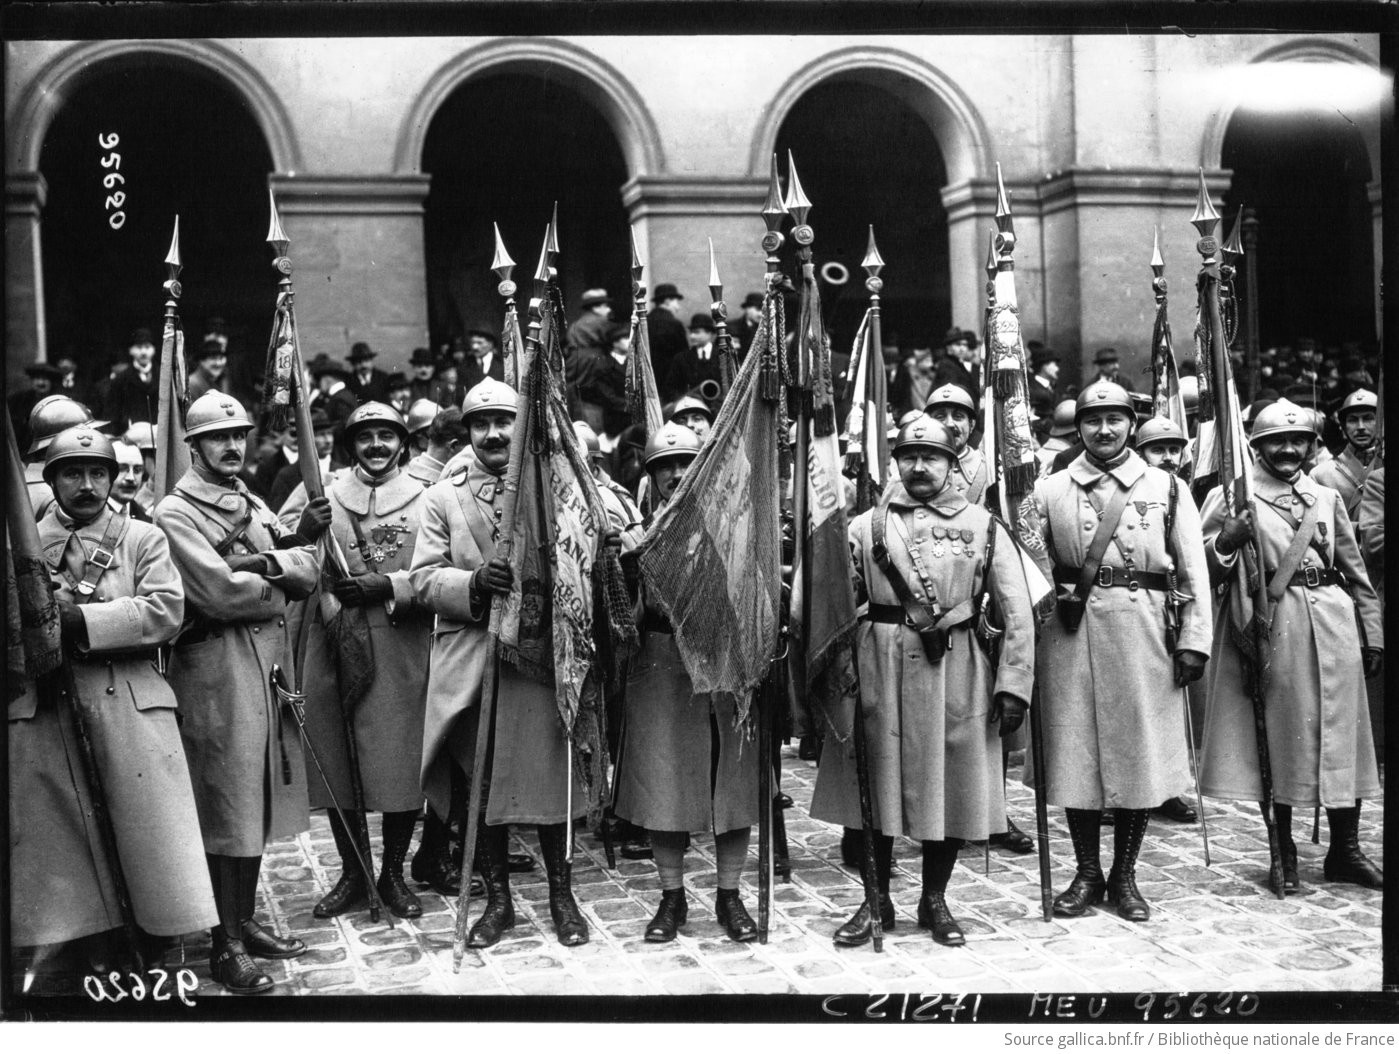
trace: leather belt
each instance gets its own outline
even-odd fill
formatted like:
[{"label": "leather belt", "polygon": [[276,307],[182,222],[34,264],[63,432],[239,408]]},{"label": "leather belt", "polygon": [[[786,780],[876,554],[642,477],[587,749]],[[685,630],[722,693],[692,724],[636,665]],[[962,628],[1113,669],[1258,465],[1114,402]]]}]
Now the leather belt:
[{"label": "leather belt", "polygon": [[108,665],[114,662],[139,661],[140,660],[155,661],[157,657],[157,649],[151,648],[118,651],[88,652],[84,653],[75,651],[71,656],[74,662],[84,665]]},{"label": "leather belt", "polygon": [[[861,619],[872,623],[902,625],[916,629],[902,605],[888,605],[869,603],[867,612]],[[971,617],[955,622],[950,622],[945,618],[938,621],[938,629],[949,630],[967,624],[971,621]]]},{"label": "leather belt", "polygon": [[[1313,565],[1298,569],[1287,583],[1289,587],[1307,588],[1314,589],[1329,586],[1338,586],[1347,590],[1349,584],[1343,574],[1334,568],[1320,568]],[[1266,577],[1270,579],[1276,570],[1270,568],[1266,573]]]},{"label": "leather belt", "polygon": [[[1094,579],[1094,585],[1099,588],[1125,587],[1131,590],[1143,589],[1164,592],[1170,589],[1166,574],[1159,572],[1132,571],[1122,568],[1105,565],[1100,565]],[[1067,585],[1077,585],[1082,569],[1071,567],[1056,567],[1053,572],[1056,583]]]}]

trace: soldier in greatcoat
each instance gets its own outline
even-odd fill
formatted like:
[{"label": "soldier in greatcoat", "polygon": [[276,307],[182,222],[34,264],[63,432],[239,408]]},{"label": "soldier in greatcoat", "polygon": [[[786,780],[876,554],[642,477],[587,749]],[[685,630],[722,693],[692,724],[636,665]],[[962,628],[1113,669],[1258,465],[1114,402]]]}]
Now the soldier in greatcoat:
[{"label": "soldier in greatcoat", "polygon": [[[1300,891],[1296,848],[1289,832],[1293,808],[1325,806],[1332,837],[1322,872],[1327,880],[1380,888],[1383,875],[1358,847],[1359,802],[1381,793],[1363,680],[1380,672],[1383,642],[1380,609],[1340,495],[1302,472],[1302,464],[1316,436],[1304,409],[1282,399],[1259,413],[1249,440],[1258,457],[1251,469],[1256,508],[1228,518],[1218,488],[1207,495],[1203,512],[1206,551],[1215,572],[1232,575],[1238,551],[1256,528],[1272,611],[1265,719],[1285,892]],[[1222,612],[1216,628],[1213,676],[1205,730],[1201,788],[1204,794],[1238,800],[1263,800],[1250,681],[1227,612]]]},{"label": "soldier in greatcoat", "polygon": [[[346,419],[342,435],[354,458],[353,469],[339,474],[325,492],[331,508],[330,532],[346,560],[349,574],[329,587],[340,604],[361,610],[367,627],[374,677],[363,697],[347,702],[338,683],[334,651],[318,606],[310,622],[305,679],[307,731],[331,788],[316,779],[308,787],[311,808],[326,808],[342,871],[333,889],[312,909],[317,918],[333,917],[368,906],[367,877],[354,857],[359,830],[347,737],[353,734],[365,809],[382,813],[383,850],[377,890],[387,908],[400,918],[420,917],[422,904],[404,882],[403,867],[421,805],[420,768],[432,613],[419,604],[409,576],[425,488],[400,466],[400,454],[409,435],[404,420],[393,406],[373,401],[359,405]],[[362,845],[359,854],[370,860],[370,847]],[[334,807],[337,802],[345,811],[343,819]]]},{"label": "soldier in greatcoat", "polygon": [[[1064,806],[1078,867],[1073,881],[1054,901],[1055,914],[1074,918],[1106,896],[1125,920],[1145,921],[1151,914],[1135,883],[1135,866],[1150,811],[1190,781],[1183,716],[1185,686],[1200,677],[1208,656],[1211,622],[1208,579],[1197,510],[1187,488],[1161,469],[1149,467],[1128,443],[1136,421],[1131,397],[1121,386],[1105,380],[1087,385],[1077,399],[1076,422],[1084,450],[1066,469],[1036,481],[1032,508],[1020,523],[1021,539],[1058,587],[1057,617],[1045,625],[1037,653],[1048,802]],[[1105,880],[1098,857],[1101,810],[1115,809],[1113,866]]]},{"label": "soldier in greatcoat", "polygon": [[[473,771],[481,698],[488,663],[496,661],[488,628],[492,595],[509,591],[513,576],[508,561],[496,552],[503,513],[503,479],[509,463],[517,397],[510,387],[489,377],[467,391],[462,410],[469,427],[474,460],[425,491],[411,576],[419,602],[437,615],[432,641],[422,759],[422,787],[431,806],[440,816],[449,817],[454,769],[461,781],[469,780]],[[553,689],[499,662],[495,711],[484,777],[488,782],[482,831],[476,852],[489,899],[482,915],[472,927],[467,943],[476,948],[493,946],[516,921],[509,888],[508,824],[536,824],[548,880],[550,912],[559,943],[569,946],[587,942],[589,931],[573,897],[566,842],[568,743],[559,722]],[[586,814],[586,796],[579,774],[573,776],[574,820]]]},{"label": "soldier in greatcoat", "polygon": [[[962,841],[986,839],[1006,826],[1000,739],[1020,726],[1030,699],[1034,661],[1034,624],[1026,579],[1007,528],[950,483],[958,452],[948,428],[924,415],[902,427],[892,447],[900,477],[877,506],[855,518],[849,529],[858,602],[866,606],[857,641],[875,832],[875,865],[882,927],[892,930],[896,920],[889,892],[893,835],[905,835],[922,843],[923,887],[916,920],[940,943],[956,947],[966,941],[944,895]],[[812,817],[859,828],[861,820],[854,746],[827,735],[811,809]],[[863,905],[835,934],[837,944],[860,945],[871,939],[869,907]]]},{"label": "soldier in greatcoat", "polygon": [[25,481],[36,521],[42,519],[53,503],[53,490],[45,478],[44,461],[48,446],[56,435],[76,425],[87,423],[98,429],[109,422],[93,420],[93,416],[86,406],[64,395],[52,395],[40,400],[30,412],[27,431],[30,437],[30,444],[25,455]]},{"label": "soldier in greatcoat", "polygon": [[[165,938],[202,930],[217,921],[208,869],[199,847],[199,822],[175,716],[176,698],[154,665],[155,649],[177,633],[184,611],[184,591],[162,532],[106,503],[117,463],[111,441],[88,424],[61,432],[47,447],[45,475],[57,498],[37,527],[58,604],[64,647],[90,738],[136,925],[147,939],[146,959],[157,960]],[[11,921],[13,942],[22,946],[50,944],[103,933],[122,925],[114,882],[96,824],[66,698],[44,698],[33,688],[9,704]]]},{"label": "soldier in greatcoat", "polygon": [[[716,916],[730,938],[741,943],[757,939],[757,928],[740,899],[738,886],[751,834],[759,813],[759,751],[736,727],[736,705],[731,698],[696,694],[682,661],[668,619],[641,594],[641,648],[631,665],[618,758],[614,810],[620,818],[647,830],[662,889],[660,905],[644,933],[646,942],[673,941],[688,915],[683,879],[685,851],[690,831],[714,831],[717,868]],[[669,501],[702,444],[689,428],[671,421],[649,438],[644,456],[656,501]]]},{"label": "soldier in greatcoat", "polygon": [[288,599],[302,599],[312,591],[319,573],[315,551],[306,541],[329,521],[328,502],[319,497],[304,510],[298,535],[284,534],[271,510],[239,479],[252,422],[241,405],[229,395],[211,391],[190,405],[185,421],[192,466],[156,508],[155,522],[165,533],[186,589],[186,624],[176,642],[169,662],[169,681],[180,704],[181,726],[220,922],[212,931],[211,976],[237,994],[265,991],[274,984],[248,957],[289,958],[305,953],[305,945],[296,938],[284,939],[254,919],[255,893],[266,842],[306,830],[309,825],[306,778],[293,716],[282,711],[269,681],[273,665],[291,669],[285,614]]},{"label": "soldier in greatcoat", "polygon": [[1358,522],[1361,493],[1366,479],[1376,462],[1377,421],[1378,403],[1375,393],[1364,389],[1358,389],[1346,397],[1336,414],[1339,425],[1346,439],[1346,445],[1337,456],[1316,466],[1311,475],[1315,482],[1338,492],[1345,510],[1353,526]]}]

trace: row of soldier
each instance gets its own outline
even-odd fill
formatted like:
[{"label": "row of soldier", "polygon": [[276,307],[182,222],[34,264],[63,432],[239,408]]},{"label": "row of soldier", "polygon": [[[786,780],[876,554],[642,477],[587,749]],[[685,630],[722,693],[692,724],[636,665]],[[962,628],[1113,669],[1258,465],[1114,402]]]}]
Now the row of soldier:
[{"label": "row of soldier", "polygon": [[[145,524],[111,499],[118,452],[90,420],[34,441],[43,465],[31,486],[81,703],[90,713],[135,915],[157,954],[162,938],[210,928],[212,977],[236,993],[273,987],[254,959],[297,957],[306,947],[261,925],[253,913],[262,852],[269,841],[307,829],[309,808],[327,808],[343,870],[314,913],[327,918],[381,903],[405,919],[422,911],[402,872],[424,797],[428,815],[412,874],[445,894],[460,888],[448,848],[450,824],[461,820],[480,735],[488,735],[484,827],[476,854],[487,900],[469,943],[489,948],[515,923],[508,875],[529,863],[508,853],[509,824],[537,826],[555,932],[565,946],[586,942],[589,928],[573,897],[566,825],[584,814],[549,690],[502,666],[497,720],[478,730],[491,596],[511,589],[511,564],[496,553],[517,398],[504,383],[486,378],[431,426],[436,447],[409,460],[410,428],[395,408],[370,402],[351,411],[342,431],[354,458],[313,500],[298,486],[276,514],[240,480],[253,423],[237,400],[213,391],[191,404],[184,428],[193,466]],[[892,448],[897,476],[877,506],[851,523],[853,570],[863,611],[858,650],[869,735],[880,924],[897,924],[888,890],[893,837],[921,842],[925,880],[916,920],[947,946],[966,940],[945,895],[959,846],[1007,831],[1001,738],[1016,733],[1034,694],[1043,708],[1048,802],[1065,808],[1078,869],[1054,909],[1069,918],[1107,897],[1128,920],[1150,917],[1133,875],[1149,810],[1191,784],[1181,693],[1208,671],[1211,687],[1198,783],[1205,794],[1254,802],[1264,797],[1239,651],[1214,612],[1215,589],[1251,528],[1247,516],[1226,517],[1216,491],[1202,507],[1160,462],[1186,445],[1161,421],[1139,427],[1129,393],[1102,381],[1078,395],[1072,423],[1082,450],[1036,485],[1033,510],[1015,539],[980,505],[969,393],[940,389],[900,427]],[[1253,418],[1258,528],[1276,608],[1269,736],[1279,821],[1298,808],[1325,806],[1332,831],[1324,877],[1377,888],[1381,874],[1358,847],[1359,801],[1379,793],[1363,680],[1381,664],[1379,611],[1344,498],[1301,470],[1317,435],[1307,413],[1282,400]],[[735,941],[758,935],[738,891],[758,802],[758,757],[720,701],[694,695],[664,615],[649,604],[631,552],[650,517],[597,467],[610,524],[605,543],[622,552],[643,633],[622,706],[612,802],[617,817],[648,833],[663,894],[645,939],[670,941],[685,922],[684,851],[692,832],[714,832],[718,870],[715,915]],[[58,713],[30,696],[10,706],[12,800],[34,804],[12,827],[16,944],[48,944],[115,927],[110,875],[64,774],[70,745]],[[339,604],[365,610],[376,666],[345,742],[327,624],[303,602],[317,584],[316,545],[328,531],[351,570],[331,587]],[[702,444],[708,413],[684,404],[644,450],[653,511],[670,498]],[[861,825],[852,747],[826,742],[811,813],[851,829]],[[307,780],[293,707],[284,706],[272,667],[292,667],[294,640],[305,639],[306,731],[326,780]],[[1058,616],[1037,627],[1017,542],[1059,587]],[[382,857],[373,885],[360,865],[362,817],[342,806],[357,799],[382,817]],[[1383,480],[1360,445],[1374,405],[1359,400],[1343,418],[1371,488]],[[865,907],[836,932],[842,945],[868,941],[872,922]],[[1104,811],[1114,815],[1114,862],[1105,876],[1098,853]],[[1284,891],[1300,888],[1296,851],[1289,834],[1282,843]],[[1362,536],[1376,560],[1383,549],[1382,522]],[[948,613],[931,628],[915,616],[931,606]],[[153,660],[174,639],[163,676]]]}]

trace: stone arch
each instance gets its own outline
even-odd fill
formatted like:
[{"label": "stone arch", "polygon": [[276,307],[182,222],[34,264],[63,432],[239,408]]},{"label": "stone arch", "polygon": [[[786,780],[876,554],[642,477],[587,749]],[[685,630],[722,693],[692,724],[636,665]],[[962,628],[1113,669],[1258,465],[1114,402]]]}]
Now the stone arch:
[{"label": "stone arch", "polygon": [[6,157],[9,172],[38,172],[41,148],[52,122],[74,92],[93,76],[159,56],[204,75],[212,75],[228,85],[248,107],[266,142],[276,171],[293,172],[304,167],[288,113],[265,78],[235,51],[216,41],[161,39],[133,43],[129,41],[107,41],[80,43],[56,56],[30,82],[15,107],[8,127],[23,130],[11,138]]},{"label": "stone arch", "polygon": [[771,156],[781,126],[795,104],[811,87],[836,76],[856,79],[883,88],[903,100],[928,123],[944,157],[949,184],[985,176],[991,169],[989,134],[984,122],[972,103],[956,84],[937,68],[909,54],[890,48],[857,45],[828,53],[797,71],[785,82],[768,105],[755,132],[749,164],[749,175],[764,179],[768,174]]},{"label": "stone arch", "polygon": [[[1250,64],[1289,61],[1356,64],[1378,69],[1377,60],[1362,49],[1340,42],[1318,38],[1309,38],[1277,44],[1261,51],[1249,60]],[[1199,164],[1206,169],[1221,169],[1224,144],[1230,123],[1241,106],[1236,94],[1218,108],[1206,123],[1201,139]],[[1373,174],[1377,180],[1380,171],[1378,129],[1361,128]]]},{"label": "stone arch", "polygon": [[639,93],[626,77],[605,61],[576,45],[551,39],[510,39],[490,42],[458,53],[432,76],[412,104],[400,132],[394,155],[395,174],[420,173],[423,149],[431,121],[445,100],[465,83],[489,71],[540,74],[563,79],[565,83],[602,113],[620,144],[631,176],[656,174],[664,170],[664,158],[657,126]]}]

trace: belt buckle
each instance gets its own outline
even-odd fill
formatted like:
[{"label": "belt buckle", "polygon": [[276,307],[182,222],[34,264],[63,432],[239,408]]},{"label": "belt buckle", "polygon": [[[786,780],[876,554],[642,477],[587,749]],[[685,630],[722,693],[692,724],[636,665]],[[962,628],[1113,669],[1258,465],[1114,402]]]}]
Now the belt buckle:
[{"label": "belt buckle", "polygon": [[1113,584],[1113,568],[1106,565],[1100,565],[1096,577],[1096,584],[1102,588],[1110,588]]},{"label": "belt buckle", "polygon": [[88,561],[89,565],[94,565],[104,571],[110,568],[115,555],[113,551],[106,550],[98,546],[94,551]]},{"label": "belt buckle", "polygon": [[903,622],[906,627],[917,631],[918,627],[911,615],[906,613]]},{"label": "belt buckle", "polygon": [[1130,593],[1134,593],[1139,590],[1140,586],[1138,581],[1134,578],[1129,577],[1127,587]]},{"label": "belt buckle", "polygon": [[1309,565],[1302,568],[1303,572],[1305,585],[1309,588],[1318,588],[1321,583],[1320,569],[1313,565]]}]

